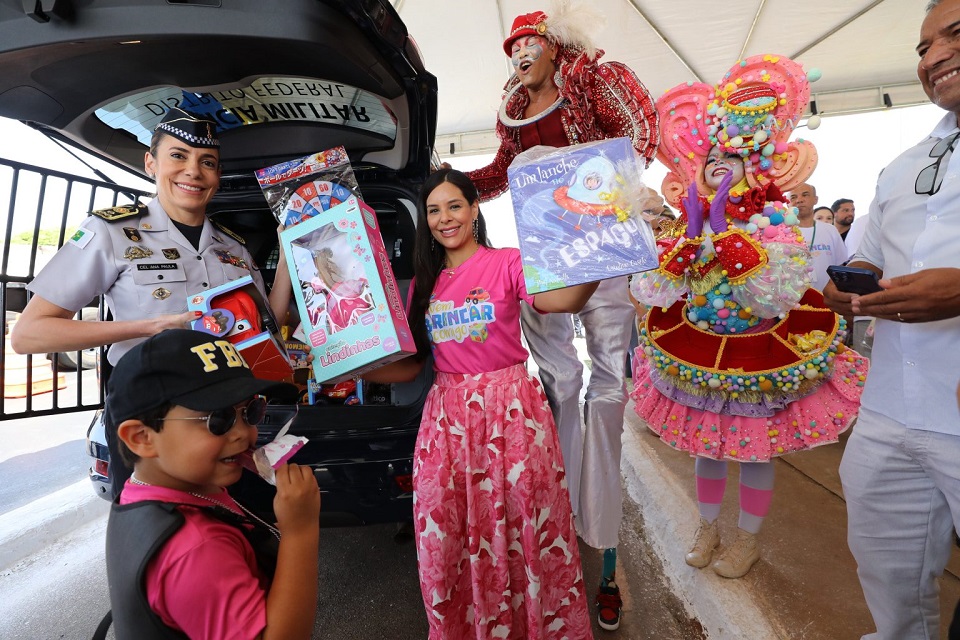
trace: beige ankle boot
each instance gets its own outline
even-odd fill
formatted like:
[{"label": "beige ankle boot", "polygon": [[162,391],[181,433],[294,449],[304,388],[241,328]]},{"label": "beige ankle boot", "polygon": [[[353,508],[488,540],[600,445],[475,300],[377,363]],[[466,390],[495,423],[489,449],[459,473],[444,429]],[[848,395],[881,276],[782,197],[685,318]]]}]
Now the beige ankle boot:
[{"label": "beige ankle boot", "polygon": [[699,526],[691,550],[685,555],[685,560],[688,565],[698,568],[706,567],[711,561],[714,552],[720,541],[720,537],[716,520],[711,523],[701,517]]},{"label": "beige ankle boot", "polygon": [[713,571],[724,578],[739,578],[746,574],[759,559],[760,555],[759,547],[756,536],[742,529],[738,529],[737,538],[733,543],[725,548],[712,566]]}]

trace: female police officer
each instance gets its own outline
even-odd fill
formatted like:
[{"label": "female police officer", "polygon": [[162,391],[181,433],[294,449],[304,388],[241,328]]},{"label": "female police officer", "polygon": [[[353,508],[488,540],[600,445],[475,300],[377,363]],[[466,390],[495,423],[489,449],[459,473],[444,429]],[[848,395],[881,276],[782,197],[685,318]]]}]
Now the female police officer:
[{"label": "female police officer", "polygon": [[[144,162],[147,174],[155,178],[158,196],[147,205],[133,205],[96,211],[83,222],[76,233],[27,287],[33,294],[11,336],[12,347],[19,353],[39,353],[80,350],[111,343],[107,358],[113,364],[136,343],[167,328],[181,327],[195,319],[195,312],[186,312],[187,296],[249,274],[262,292],[265,288],[258,270],[239,237],[207,220],[206,207],[220,185],[219,143],[214,122],[175,108],[170,110],[157,126]],[[111,322],[91,322],[72,319],[77,310],[103,293],[115,319]],[[289,283],[274,290],[271,302],[276,316],[285,313],[289,295]],[[278,280],[290,281],[285,269],[277,269]]]},{"label": "female police officer", "polygon": [[[250,274],[260,291],[264,291],[263,279],[240,237],[206,219],[206,206],[219,188],[220,161],[215,122],[176,108],[170,110],[156,127],[149,151],[145,153],[145,171],[156,180],[157,197],[149,203],[110,208],[93,212],[27,288],[33,293],[11,335],[11,346],[19,353],[42,353],[79,350],[109,344],[108,361],[114,363],[137,343],[168,328],[182,328],[198,314],[186,310],[187,296]],[[270,302],[275,315],[284,318],[291,291],[288,270],[278,267]],[[84,321],[72,318],[82,306],[103,294],[114,317],[112,322]]]}]

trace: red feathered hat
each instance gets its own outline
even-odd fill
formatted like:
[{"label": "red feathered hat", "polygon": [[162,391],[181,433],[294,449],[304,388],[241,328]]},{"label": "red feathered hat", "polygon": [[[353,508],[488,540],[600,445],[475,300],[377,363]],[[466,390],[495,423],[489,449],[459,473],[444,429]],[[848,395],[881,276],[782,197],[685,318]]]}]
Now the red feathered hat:
[{"label": "red feathered hat", "polygon": [[533,35],[545,36],[547,29],[546,21],[548,16],[542,11],[536,11],[531,13],[520,15],[515,18],[510,32],[503,43],[503,48],[506,55],[511,57],[511,47],[514,40],[521,37]]}]

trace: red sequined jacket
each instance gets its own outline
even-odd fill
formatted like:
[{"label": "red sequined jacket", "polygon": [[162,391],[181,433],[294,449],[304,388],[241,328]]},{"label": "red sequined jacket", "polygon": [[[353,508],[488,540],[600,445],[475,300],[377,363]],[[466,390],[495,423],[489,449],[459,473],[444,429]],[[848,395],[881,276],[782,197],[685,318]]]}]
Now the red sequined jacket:
[{"label": "red sequined jacket", "polygon": [[[654,157],[659,143],[659,117],[652,98],[634,72],[619,62],[596,63],[603,53],[600,49],[592,61],[581,50],[571,51],[565,46],[558,57],[560,61],[557,77],[559,94],[565,100],[558,108],[569,145],[619,137],[628,137],[639,154],[644,157],[648,166]],[[521,152],[520,127],[508,127],[498,118],[496,129],[501,144],[493,162],[485,167],[467,173],[478,189],[482,201],[493,199],[508,189],[507,168],[516,156]],[[521,119],[530,100],[525,89],[521,86],[512,96],[505,110],[510,118]],[[520,81],[514,74],[504,87],[505,96]]]}]

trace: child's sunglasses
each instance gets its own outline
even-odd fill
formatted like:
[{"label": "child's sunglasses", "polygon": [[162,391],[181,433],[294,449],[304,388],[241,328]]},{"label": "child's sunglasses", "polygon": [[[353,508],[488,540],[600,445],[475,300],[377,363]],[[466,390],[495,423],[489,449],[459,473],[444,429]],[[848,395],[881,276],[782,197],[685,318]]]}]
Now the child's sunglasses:
[{"label": "child's sunglasses", "polygon": [[267,407],[267,401],[265,397],[257,395],[239,410],[234,405],[212,411],[206,416],[196,417],[164,418],[159,421],[170,419],[185,420],[205,420],[209,432],[216,436],[222,436],[226,434],[233,428],[238,415],[242,415],[246,423],[255,426],[259,425],[265,416]]}]

